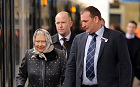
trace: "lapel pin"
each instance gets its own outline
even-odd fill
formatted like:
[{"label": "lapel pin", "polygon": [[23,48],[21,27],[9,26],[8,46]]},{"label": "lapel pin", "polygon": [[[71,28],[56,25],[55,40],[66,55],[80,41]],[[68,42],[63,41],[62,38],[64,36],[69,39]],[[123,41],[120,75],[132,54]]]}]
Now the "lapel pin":
[{"label": "lapel pin", "polygon": [[102,36],[101,41],[106,42],[108,41],[108,39],[103,37]]}]

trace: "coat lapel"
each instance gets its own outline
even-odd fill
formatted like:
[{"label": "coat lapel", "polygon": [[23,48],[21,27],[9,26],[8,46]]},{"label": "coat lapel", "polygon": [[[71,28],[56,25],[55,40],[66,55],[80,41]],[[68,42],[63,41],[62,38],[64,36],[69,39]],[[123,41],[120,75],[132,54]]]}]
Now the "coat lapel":
[{"label": "coat lapel", "polygon": [[[99,60],[103,50],[106,42],[101,41],[101,44],[99,53],[98,60]],[[107,28],[104,27],[104,32],[103,37],[108,39],[109,32]]]},{"label": "coat lapel", "polygon": [[82,40],[82,43],[80,47],[82,52],[81,51],[81,56],[82,58],[81,57],[82,61],[81,59],[82,68],[84,63],[85,50],[86,43],[88,35],[86,32],[85,35]]}]

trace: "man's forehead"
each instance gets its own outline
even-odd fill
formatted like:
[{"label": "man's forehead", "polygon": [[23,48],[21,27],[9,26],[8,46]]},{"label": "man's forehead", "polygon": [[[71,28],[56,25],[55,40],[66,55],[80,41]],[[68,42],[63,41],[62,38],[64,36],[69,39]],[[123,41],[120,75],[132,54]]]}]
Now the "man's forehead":
[{"label": "man's forehead", "polygon": [[89,12],[87,12],[82,14],[81,13],[81,18],[85,18],[90,17],[90,16]]},{"label": "man's forehead", "polygon": [[56,15],[56,18],[61,17],[68,17],[67,13],[63,12],[59,13]]},{"label": "man's forehead", "polygon": [[55,19],[55,21],[67,21],[68,20],[68,16],[65,14],[61,15],[57,15]]},{"label": "man's forehead", "polygon": [[81,14],[82,15],[90,15],[90,12],[88,11],[86,11]]}]

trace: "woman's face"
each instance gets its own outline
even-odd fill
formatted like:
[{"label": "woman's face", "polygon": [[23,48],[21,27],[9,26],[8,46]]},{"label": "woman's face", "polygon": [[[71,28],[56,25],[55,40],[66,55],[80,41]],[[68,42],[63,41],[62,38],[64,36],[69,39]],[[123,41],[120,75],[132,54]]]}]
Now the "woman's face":
[{"label": "woman's face", "polygon": [[42,34],[38,34],[35,39],[35,49],[40,52],[43,52],[46,48],[47,43],[46,45],[46,39],[44,35]]}]

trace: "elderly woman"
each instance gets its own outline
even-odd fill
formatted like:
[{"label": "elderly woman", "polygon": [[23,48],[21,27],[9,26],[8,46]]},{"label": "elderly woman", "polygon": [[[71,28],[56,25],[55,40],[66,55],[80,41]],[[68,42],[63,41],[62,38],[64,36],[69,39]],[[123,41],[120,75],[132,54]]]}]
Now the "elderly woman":
[{"label": "elderly woman", "polygon": [[37,29],[34,34],[33,38],[33,42],[34,46],[33,49],[31,49],[27,50],[27,51],[24,58],[23,58],[21,66],[19,69],[19,73],[17,77],[16,78],[17,83],[17,87],[24,87],[25,83],[28,77],[29,82],[28,83],[28,87],[60,87],[62,82],[64,78],[64,73],[66,61],[65,54],[60,50],[53,47],[51,37],[50,35],[46,30],[42,29]]}]

